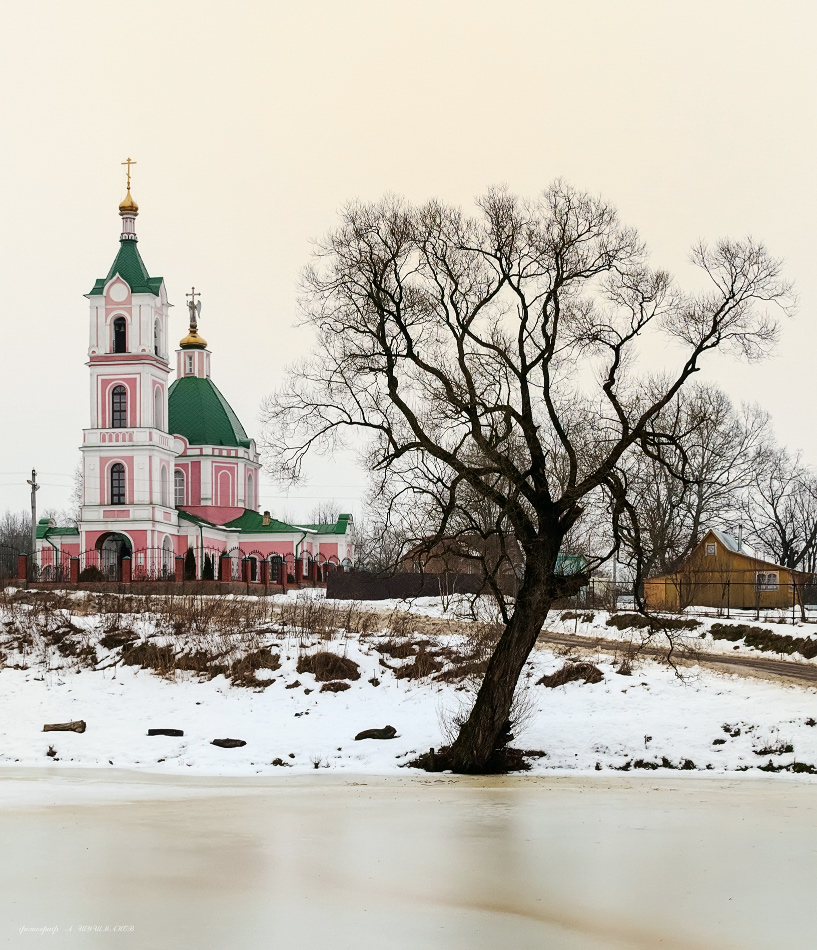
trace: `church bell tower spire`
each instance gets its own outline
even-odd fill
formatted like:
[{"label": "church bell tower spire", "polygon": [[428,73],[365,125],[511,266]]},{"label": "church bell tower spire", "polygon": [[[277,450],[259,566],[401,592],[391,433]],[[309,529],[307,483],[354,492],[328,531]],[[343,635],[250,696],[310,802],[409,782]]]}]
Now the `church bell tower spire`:
[{"label": "church bell tower spire", "polygon": [[122,232],[120,237],[120,241],[137,241],[137,236],[135,230],[135,219],[138,214],[138,205],[133,199],[130,192],[131,166],[137,163],[129,158],[124,162],[120,163],[127,166],[127,193],[125,199],[119,204],[119,212],[122,219]]}]

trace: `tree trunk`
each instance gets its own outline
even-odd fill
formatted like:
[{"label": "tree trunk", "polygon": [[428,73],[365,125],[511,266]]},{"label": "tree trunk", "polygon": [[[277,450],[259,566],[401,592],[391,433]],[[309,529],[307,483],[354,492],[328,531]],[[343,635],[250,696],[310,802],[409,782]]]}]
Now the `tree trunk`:
[{"label": "tree trunk", "polygon": [[479,773],[484,771],[491,756],[497,748],[499,738],[509,720],[512,702],[520,674],[535,644],[554,598],[551,578],[554,559],[550,569],[527,562],[525,576],[518,594],[514,613],[494,651],[468,720],[463,724],[451,750],[453,771],[463,773]]}]

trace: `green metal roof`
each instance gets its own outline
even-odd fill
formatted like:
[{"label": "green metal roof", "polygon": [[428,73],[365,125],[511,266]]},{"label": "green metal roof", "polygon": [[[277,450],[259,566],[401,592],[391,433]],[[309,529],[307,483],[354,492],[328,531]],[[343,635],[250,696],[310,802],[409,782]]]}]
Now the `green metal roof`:
[{"label": "green metal roof", "polygon": [[183,436],[190,444],[249,448],[251,441],[231,407],[212,381],[194,376],[184,376],[173,383],[169,390],[168,412],[169,420],[168,428],[171,433]]},{"label": "green metal roof", "polygon": [[337,523],[308,524],[302,526],[320,534],[335,534],[346,535],[349,526],[349,523],[352,519],[350,514],[339,514]]},{"label": "green metal roof", "polygon": [[299,527],[271,518],[268,525],[263,525],[263,516],[256,511],[245,509],[244,513],[237,518],[227,523],[225,527],[239,530],[243,533],[253,534],[258,533],[295,533],[299,531]]},{"label": "green metal roof", "polygon": [[101,295],[107,282],[118,273],[128,284],[132,293],[150,293],[158,296],[163,279],[159,277],[151,278],[148,273],[137,247],[136,240],[120,241],[120,247],[116,257],[106,277],[97,279],[89,295]]},{"label": "green metal roof", "polygon": [[78,536],[79,532],[77,528],[72,526],[61,527],[47,524],[47,519],[41,519],[36,527],[36,537],[43,540],[47,536],[51,537],[62,536]]}]

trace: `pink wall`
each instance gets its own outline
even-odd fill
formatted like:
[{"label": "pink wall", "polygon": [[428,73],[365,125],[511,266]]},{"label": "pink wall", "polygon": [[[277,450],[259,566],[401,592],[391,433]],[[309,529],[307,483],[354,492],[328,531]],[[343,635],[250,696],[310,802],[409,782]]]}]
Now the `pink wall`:
[{"label": "pink wall", "polygon": [[214,462],[212,467],[214,492],[214,502],[216,506],[229,507],[235,507],[237,503],[236,495],[237,467],[236,463],[218,463]]},{"label": "pink wall", "polygon": [[231,506],[217,506],[185,505],[183,508],[191,514],[205,519],[213,524],[222,525],[239,517],[244,513],[244,509],[239,507]]},{"label": "pink wall", "polygon": [[191,471],[191,480],[192,490],[189,502],[195,505],[201,505],[201,461],[193,461],[190,463]]}]

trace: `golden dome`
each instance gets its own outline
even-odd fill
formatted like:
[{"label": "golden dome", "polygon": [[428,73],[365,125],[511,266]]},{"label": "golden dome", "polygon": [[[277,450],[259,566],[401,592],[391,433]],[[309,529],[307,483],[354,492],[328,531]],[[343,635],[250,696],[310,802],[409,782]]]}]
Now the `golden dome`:
[{"label": "golden dome", "polygon": [[134,215],[138,214],[138,206],[131,196],[129,189],[125,198],[119,206],[119,214],[130,214]]},{"label": "golden dome", "polygon": [[205,339],[199,335],[196,327],[191,325],[187,336],[180,341],[180,348],[197,348],[206,349],[207,343]]}]

